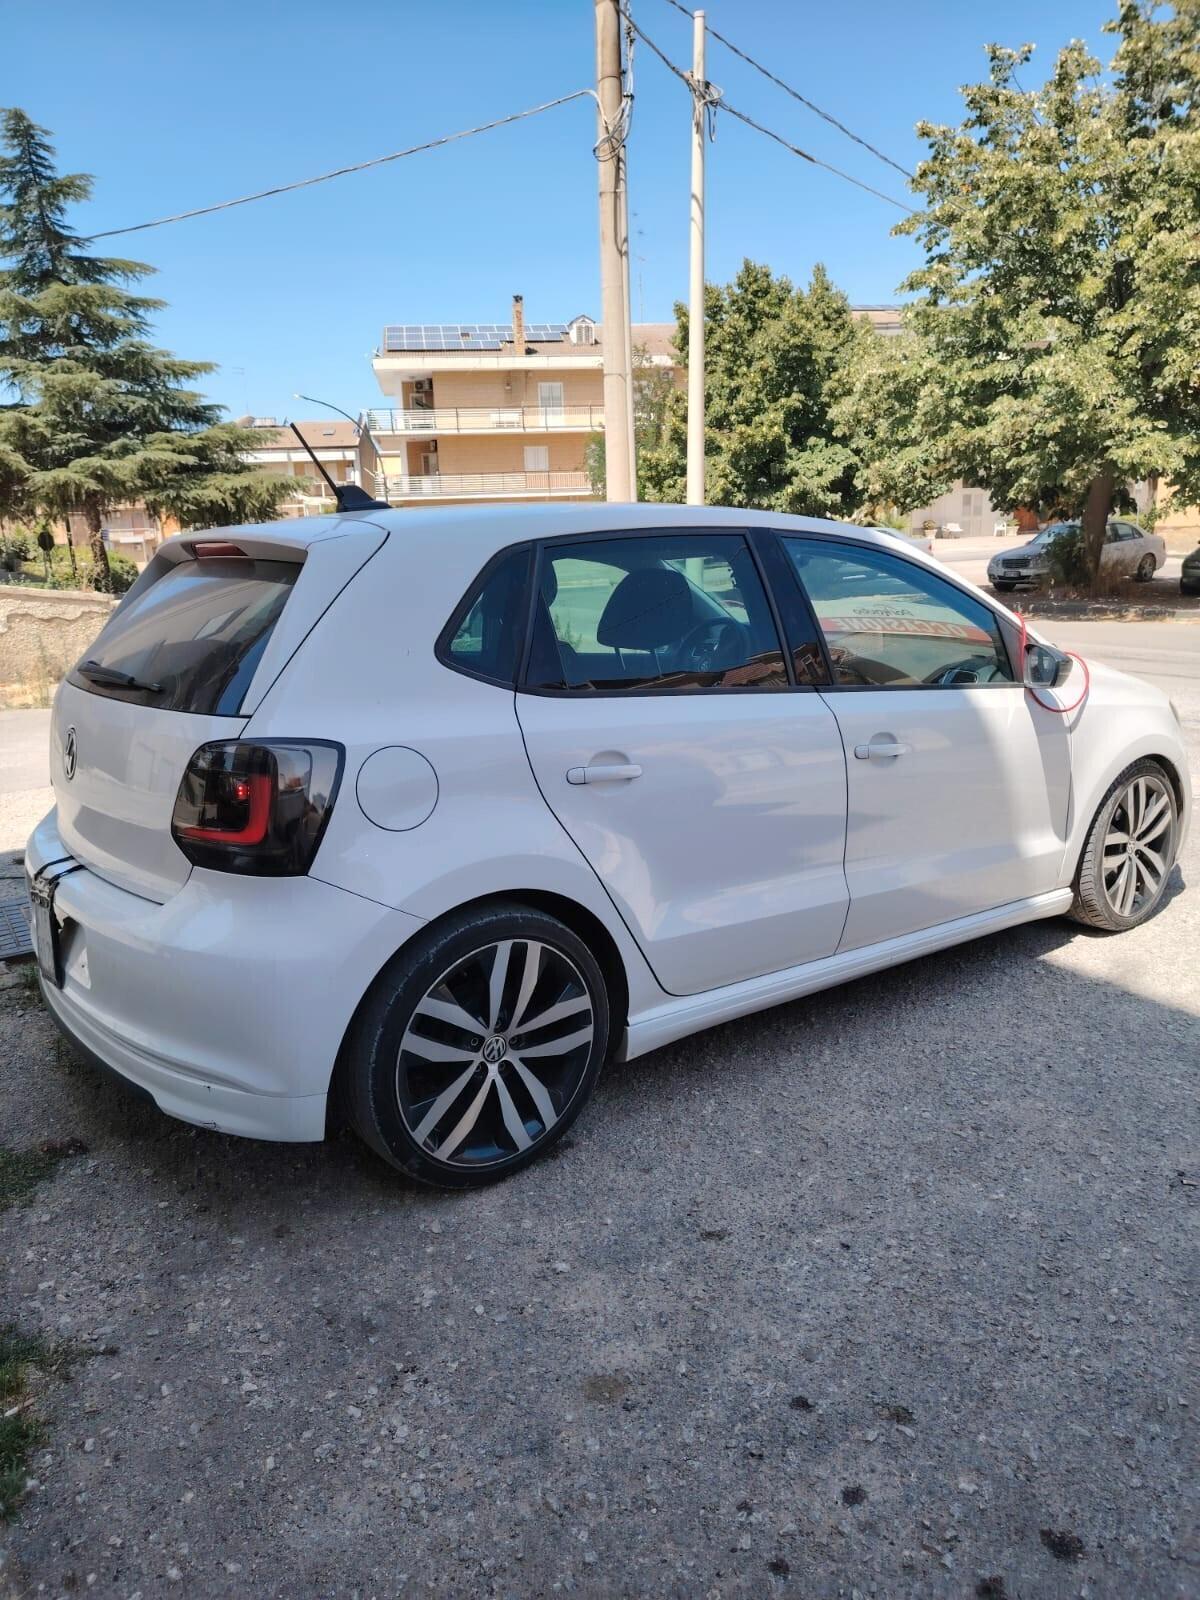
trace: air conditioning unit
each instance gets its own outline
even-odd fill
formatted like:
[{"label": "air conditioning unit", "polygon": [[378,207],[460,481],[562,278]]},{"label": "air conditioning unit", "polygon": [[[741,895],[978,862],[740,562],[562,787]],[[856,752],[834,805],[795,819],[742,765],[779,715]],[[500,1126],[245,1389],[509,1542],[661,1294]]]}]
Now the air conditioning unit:
[{"label": "air conditioning unit", "polygon": [[424,377],[413,380],[413,394],[432,394],[432,379],[429,377]]}]

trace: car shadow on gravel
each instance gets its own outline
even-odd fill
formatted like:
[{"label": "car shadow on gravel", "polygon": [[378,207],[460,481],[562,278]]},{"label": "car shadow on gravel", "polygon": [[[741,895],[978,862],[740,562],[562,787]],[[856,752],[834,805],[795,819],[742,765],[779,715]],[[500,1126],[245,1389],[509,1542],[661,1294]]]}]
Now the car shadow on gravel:
[{"label": "car shadow on gravel", "polygon": [[[594,1105],[549,1157],[581,1157],[599,1122],[642,1118],[648,1095],[657,1114],[670,1116],[670,1097],[700,1074],[719,1073],[725,1086],[761,1075],[764,1093],[779,1056],[794,1057],[801,1071],[810,1069],[812,1040],[819,1040],[822,1059],[830,1059],[832,1039],[845,1051],[886,1049],[900,1058],[922,1031],[925,1019],[986,1017],[999,998],[1000,1015],[985,1026],[1003,1028],[1011,997],[1018,994],[1021,1024],[1036,1033],[1043,1017],[1047,1033],[1073,1012],[1089,1013],[1081,985],[1094,982],[1044,960],[1081,939],[1103,943],[1109,935],[1057,917],[1000,932],[724,1024],[626,1063],[610,1063],[600,1081]],[[50,1047],[66,1076],[71,1130],[95,1146],[124,1147],[127,1160],[230,1226],[283,1227],[285,1238],[298,1208],[451,1205],[469,1202],[470,1192],[436,1190],[395,1172],[347,1130],[334,1130],[323,1144],[283,1144],[243,1139],[176,1122],[115,1082],[101,1078],[54,1035]],[[1122,992],[1134,1011],[1129,1024],[1136,1033],[1136,1010],[1161,1011],[1159,1003]],[[1185,885],[1178,865],[1172,875],[1161,907],[1164,911]],[[819,1090],[824,1098],[837,1089],[822,1077]]]}]

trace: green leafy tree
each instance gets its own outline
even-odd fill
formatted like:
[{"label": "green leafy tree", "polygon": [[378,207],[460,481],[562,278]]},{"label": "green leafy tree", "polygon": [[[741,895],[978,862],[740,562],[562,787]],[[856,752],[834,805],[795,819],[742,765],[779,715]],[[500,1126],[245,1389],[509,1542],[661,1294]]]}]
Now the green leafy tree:
[{"label": "green leafy tree", "polygon": [[[812,514],[846,514],[858,505],[858,458],[836,430],[830,412],[839,373],[860,341],[875,337],[870,329],[853,319],[848,302],[818,265],[807,289],[796,289],[786,277],[775,277],[767,267],[747,261],[729,286],[706,286],[706,499],[712,503]],[[665,402],[661,444],[645,453],[641,477],[644,497],[665,502],[686,498],[686,394],[676,389]],[[686,361],[689,314],[677,305],[676,347]]]},{"label": "green leafy tree", "polygon": [[1017,81],[1033,50],[989,46],[990,79],[964,90],[967,115],[959,127],[920,125],[930,151],[916,174],[925,208],[897,228],[921,240],[926,262],[902,286],[917,297],[906,313],[913,340],[873,371],[861,366],[838,415],[869,458],[868,480],[906,486],[912,504],[959,477],[986,487],[996,505],[1066,509],[1082,515],[1088,568],[1096,582],[1106,520],[1131,483],[1161,474],[1188,504],[1200,498],[1200,104],[1200,0],[1176,0],[1169,12],[1148,0],[1124,0],[1107,30],[1119,38],[1110,76],[1078,41],[1063,49],[1045,86],[1026,92]]},{"label": "green leafy tree", "polygon": [[[632,367],[635,447],[638,459],[639,483],[642,479],[642,457],[645,452],[657,449],[662,443],[668,406],[674,387],[670,372],[667,368],[655,365],[648,350],[641,344],[632,347]],[[585,448],[585,467],[594,494],[603,494],[605,488],[606,460],[605,439],[603,433],[590,435]]]},{"label": "green leafy tree", "polygon": [[0,116],[0,360],[0,450],[0,516],[26,510],[64,518],[78,511],[89,527],[92,558],[101,575],[109,567],[101,533],[104,513],[115,505],[140,500],[156,513],[172,513],[185,527],[260,518],[272,514],[288,486],[256,471],[245,458],[260,436],[221,420],[221,411],[187,385],[213,370],[211,364],[181,360],[149,342],[150,316],[164,304],[129,288],[154,270],[142,263],[90,254],[66,222],[68,207],[89,197],[92,179],[83,174],[57,175],[47,133],[16,108]]}]

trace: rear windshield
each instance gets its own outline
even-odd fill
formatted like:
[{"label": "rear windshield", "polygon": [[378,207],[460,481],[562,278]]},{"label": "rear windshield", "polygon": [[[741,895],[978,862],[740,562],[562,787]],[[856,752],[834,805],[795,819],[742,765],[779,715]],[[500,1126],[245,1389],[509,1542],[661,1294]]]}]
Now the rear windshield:
[{"label": "rear windshield", "polygon": [[121,608],[71,673],[69,681],[83,690],[167,710],[235,716],[302,566],[293,562],[215,557],[180,562]]}]

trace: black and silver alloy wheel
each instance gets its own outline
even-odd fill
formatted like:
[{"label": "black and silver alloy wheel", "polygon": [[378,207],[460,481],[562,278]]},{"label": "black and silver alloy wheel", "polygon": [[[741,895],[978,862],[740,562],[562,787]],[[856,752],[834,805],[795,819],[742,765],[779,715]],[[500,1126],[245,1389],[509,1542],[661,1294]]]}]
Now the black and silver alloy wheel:
[{"label": "black and silver alloy wheel", "polygon": [[376,982],[352,1028],[339,1070],[342,1095],[355,1129],[390,1163],[427,1182],[460,1188],[490,1182],[520,1168],[555,1143],[585,1104],[607,1051],[609,1021],[606,985],[593,954],[573,932],[550,915],[499,903],[448,919],[395,957]]},{"label": "black and silver alloy wheel", "polygon": [[474,951],[441,975],[418,1004],[402,1040],[396,1070],[396,1094],[404,1121],[416,1145],[439,1161],[467,1167],[486,1165],[524,1152],[551,1131],[578,1091],[589,1061],[594,1035],[591,999],[581,973],[565,953],[535,940],[507,939]]},{"label": "black and silver alloy wheel", "polygon": [[1106,901],[1113,912],[1120,917],[1135,917],[1147,904],[1157,899],[1174,856],[1171,847],[1174,825],[1173,797],[1164,778],[1148,774],[1134,778],[1120,793],[1105,834],[1102,881]]},{"label": "black and silver alloy wheel", "polygon": [[1132,927],[1149,916],[1161,898],[1175,860],[1178,827],[1177,804],[1174,790],[1162,767],[1145,759],[1124,772],[1111,787],[1093,823],[1080,866],[1073,912],[1077,919],[1114,931]]}]

